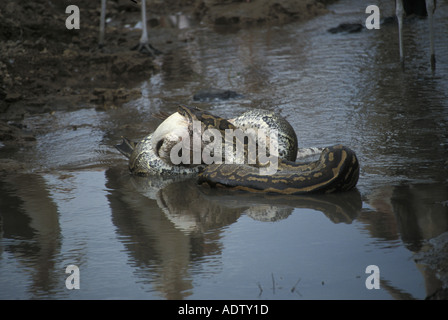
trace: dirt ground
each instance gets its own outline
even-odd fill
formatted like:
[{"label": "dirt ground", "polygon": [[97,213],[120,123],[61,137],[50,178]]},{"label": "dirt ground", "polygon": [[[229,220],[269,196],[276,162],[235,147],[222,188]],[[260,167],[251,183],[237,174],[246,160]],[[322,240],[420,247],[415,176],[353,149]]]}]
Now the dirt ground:
[{"label": "dirt ground", "polygon": [[[143,79],[148,78],[159,69],[152,56],[130,49],[138,43],[141,30],[122,27],[127,24],[134,25],[140,14],[140,0],[108,0],[107,5],[107,17],[116,23],[106,25],[105,47],[98,47],[100,11],[100,1],[75,0],[21,1],[8,0],[0,2],[0,140],[3,144],[14,143],[25,143],[34,140],[32,133],[23,133],[20,122],[27,114],[90,106],[101,108],[115,107],[139,96],[140,92],[130,89]],[[151,28],[163,28],[163,16],[171,13],[184,12],[195,19],[212,27],[225,27],[229,26],[248,27],[266,23],[279,24],[308,19],[325,12],[325,3],[331,1],[301,0],[187,0],[175,1],[149,0],[147,4],[148,24]],[[65,13],[67,5],[77,5],[80,10],[80,29],[66,29],[65,22],[70,13]]]}]

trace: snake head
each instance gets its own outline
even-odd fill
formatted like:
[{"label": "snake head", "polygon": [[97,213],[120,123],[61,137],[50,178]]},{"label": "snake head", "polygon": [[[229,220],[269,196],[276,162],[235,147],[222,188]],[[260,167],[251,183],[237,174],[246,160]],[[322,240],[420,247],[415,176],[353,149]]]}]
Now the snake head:
[{"label": "snake head", "polygon": [[191,107],[184,105],[179,105],[177,111],[178,113],[186,118],[186,120],[192,123],[194,121],[200,121],[200,115],[203,111],[196,107]]}]

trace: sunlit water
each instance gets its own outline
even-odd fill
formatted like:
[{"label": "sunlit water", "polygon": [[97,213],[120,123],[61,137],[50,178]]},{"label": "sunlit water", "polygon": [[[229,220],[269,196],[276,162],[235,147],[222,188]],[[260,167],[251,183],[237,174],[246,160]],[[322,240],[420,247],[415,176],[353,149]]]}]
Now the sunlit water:
[{"label": "sunlit water", "polygon": [[[394,299],[425,298],[442,285],[434,272],[415,262],[414,255],[422,249],[425,241],[448,231],[447,183],[448,129],[448,4],[439,2],[435,17],[437,70],[432,74],[429,64],[429,45],[426,19],[408,19],[405,24],[406,72],[401,72],[398,62],[397,26],[393,24],[352,34],[331,34],[325,31],[343,22],[365,22],[365,6],[357,1],[342,1],[330,7],[331,13],[308,22],[284,26],[260,27],[230,32],[202,27],[182,28],[180,36],[191,40],[167,47],[159,60],[163,70],[141,84],[142,97],[117,109],[96,112],[95,108],[28,117],[25,124],[37,134],[37,145],[12,152],[3,147],[2,156],[27,161],[31,173],[0,176],[0,299]],[[300,146],[324,146],[341,143],[355,150],[361,162],[361,172],[357,190],[344,194],[307,197],[281,197],[240,194],[201,189],[193,181],[165,181],[129,177],[126,161],[113,147],[123,135],[135,140],[154,130],[160,122],[151,116],[160,111],[174,111],[177,103],[193,104],[192,95],[205,87],[232,89],[244,95],[244,99],[195,104],[227,118],[254,107],[277,110],[290,121],[298,134]],[[80,289],[67,290],[65,267],[76,264],[80,271]],[[377,264],[381,275],[380,290],[366,288],[366,268]],[[394,14],[390,3],[378,2],[383,16]]]}]

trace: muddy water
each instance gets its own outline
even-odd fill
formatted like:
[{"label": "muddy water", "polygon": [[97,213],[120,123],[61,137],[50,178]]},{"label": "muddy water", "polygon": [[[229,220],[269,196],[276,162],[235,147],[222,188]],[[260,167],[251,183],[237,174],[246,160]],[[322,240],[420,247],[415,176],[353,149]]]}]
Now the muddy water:
[{"label": "muddy water", "polygon": [[[446,283],[446,274],[438,272],[448,253],[432,243],[448,232],[448,54],[448,5],[442,1],[435,15],[437,68],[433,74],[430,69],[426,20],[408,19],[405,24],[406,71],[399,69],[396,24],[385,25],[380,29],[351,34],[329,34],[326,30],[343,22],[364,22],[365,6],[356,1],[343,1],[330,7],[331,13],[308,22],[278,27],[260,27],[230,32],[183,24],[178,36],[186,40],[157,59],[162,71],[139,85],[142,97],[119,108],[105,111],[88,108],[27,117],[26,124],[36,135],[36,145],[13,150],[3,147],[0,155],[26,162],[29,170],[25,173],[0,175],[0,298],[7,299],[312,299],[423,299],[437,292]],[[135,140],[154,130],[159,122],[151,116],[158,111],[174,111],[177,103],[191,103],[194,92],[209,86],[235,90],[244,95],[242,99],[194,104],[223,116],[231,117],[254,107],[278,110],[290,121],[298,134],[300,146],[321,146],[343,143],[356,151],[362,165],[357,190],[342,194],[302,197],[262,196],[201,189],[193,180],[180,181],[129,177],[125,160],[113,147],[123,135]],[[369,264],[378,266],[380,273],[380,289],[366,289],[366,268]],[[80,273],[80,289],[67,290],[67,265],[78,265]],[[392,15],[394,10],[384,1],[379,3],[382,16]]]}]

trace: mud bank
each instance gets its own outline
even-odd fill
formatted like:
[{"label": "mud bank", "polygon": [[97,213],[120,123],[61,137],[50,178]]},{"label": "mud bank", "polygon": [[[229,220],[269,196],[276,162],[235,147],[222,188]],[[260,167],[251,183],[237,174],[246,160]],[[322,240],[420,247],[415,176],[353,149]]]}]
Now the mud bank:
[{"label": "mud bank", "polygon": [[[69,16],[65,12],[65,1],[53,1],[45,4],[31,1],[15,2],[9,1],[0,5],[0,39],[2,43],[0,50],[0,112],[4,119],[19,119],[26,113],[47,112],[61,108],[67,109],[92,104],[100,105],[128,99],[129,92],[119,88],[129,87],[135,82],[151,75],[155,69],[152,58],[130,49],[132,43],[138,43],[138,32],[125,29],[108,26],[107,48],[98,49],[99,10],[97,2],[75,1],[80,8],[81,28],[69,30],[65,27],[65,19]],[[111,15],[119,14],[120,7],[112,1],[107,8]],[[132,12],[138,9],[130,6],[128,12]]]}]

